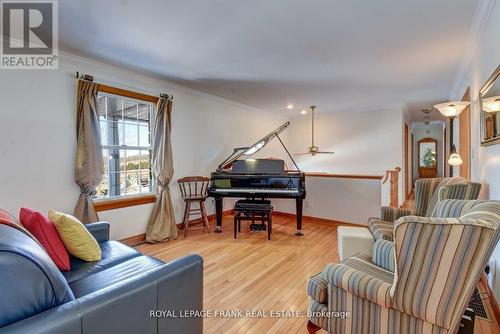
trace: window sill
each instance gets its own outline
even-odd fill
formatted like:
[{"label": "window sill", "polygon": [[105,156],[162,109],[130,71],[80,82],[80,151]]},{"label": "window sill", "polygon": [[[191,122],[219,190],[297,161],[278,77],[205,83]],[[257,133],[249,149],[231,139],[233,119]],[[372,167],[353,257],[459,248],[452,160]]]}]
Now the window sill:
[{"label": "window sill", "polygon": [[97,212],[106,211],[121,208],[140,205],[151,203],[155,202],[156,198],[156,194],[147,194],[149,195],[134,196],[112,199],[96,200],[94,203],[94,207]]}]

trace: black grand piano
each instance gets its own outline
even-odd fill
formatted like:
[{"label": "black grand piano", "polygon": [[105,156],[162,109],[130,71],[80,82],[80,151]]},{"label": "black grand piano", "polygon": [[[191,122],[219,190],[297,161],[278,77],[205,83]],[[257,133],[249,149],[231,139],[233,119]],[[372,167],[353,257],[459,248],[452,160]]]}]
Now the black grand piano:
[{"label": "black grand piano", "polygon": [[[217,171],[211,174],[211,185],[207,194],[215,199],[216,209],[216,233],[222,232],[223,197],[236,197],[254,199],[276,198],[295,199],[296,203],[296,212],[297,236],[302,236],[302,214],[303,200],[306,194],[305,187],[305,174],[300,170],[279,136],[279,134],[288,127],[290,123],[286,122],[253,145],[246,147],[235,148],[230,156],[219,165]],[[293,171],[285,170],[285,164],[283,160],[269,159],[249,159],[248,157],[261,149],[276,136],[297,169]]]}]

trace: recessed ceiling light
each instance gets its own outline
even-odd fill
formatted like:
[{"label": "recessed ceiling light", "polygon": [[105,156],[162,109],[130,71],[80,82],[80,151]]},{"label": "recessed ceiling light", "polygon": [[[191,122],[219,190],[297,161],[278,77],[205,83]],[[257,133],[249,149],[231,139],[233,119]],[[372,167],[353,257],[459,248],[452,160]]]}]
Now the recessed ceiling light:
[{"label": "recessed ceiling light", "polygon": [[304,108],[301,112],[301,114],[306,114],[307,112]]},{"label": "recessed ceiling light", "polygon": [[286,109],[290,110],[294,108],[295,106],[292,104],[287,104],[286,107]]}]

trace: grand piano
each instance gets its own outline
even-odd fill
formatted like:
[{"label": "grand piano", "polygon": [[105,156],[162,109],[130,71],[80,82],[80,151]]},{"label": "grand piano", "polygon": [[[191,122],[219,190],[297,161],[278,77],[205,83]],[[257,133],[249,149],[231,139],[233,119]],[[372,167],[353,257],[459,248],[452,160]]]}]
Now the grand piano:
[{"label": "grand piano", "polygon": [[[302,236],[302,216],[303,200],[306,196],[305,185],[305,174],[301,172],[279,135],[283,131],[291,124],[287,122],[250,146],[235,148],[232,154],[218,166],[217,171],[211,174],[211,183],[207,194],[215,199],[216,209],[216,233],[222,232],[222,222],[223,198],[230,197],[256,199],[276,198],[295,199],[296,203],[296,214],[297,236]],[[274,138],[277,138],[295,166],[296,171],[289,171],[285,169],[285,161],[276,159],[250,159],[249,157],[261,149]]]}]

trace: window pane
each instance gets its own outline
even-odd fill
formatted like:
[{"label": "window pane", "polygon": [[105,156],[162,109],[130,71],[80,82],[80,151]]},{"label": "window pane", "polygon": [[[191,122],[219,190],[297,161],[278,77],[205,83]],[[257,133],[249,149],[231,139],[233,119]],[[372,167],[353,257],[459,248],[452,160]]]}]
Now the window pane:
[{"label": "window pane", "polygon": [[140,166],[141,171],[150,170],[151,168],[150,151],[148,151],[142,150],[141,152],[140,150],[140,155],[141,159]]},{"label": "window pane", "polygon": [[120,98],[114,97],[108,97],[107,100],[107,116],[108,120],[115,121],[123,121],[122,102],[124,101]]},{"label": "window pane", "polygon": [[140,103],[138,107],[139,108],[138,113],[138,117],[139,121],[145,121],[148,123],[149,123],[150,117],[150,105]]},{"label": "window pane", "polygon": [[138,171],[140,167],[139,168],[140,157],[139,152],[141,151],[135,150],[126,150],[127,157],[126,162],[126,171]]},{"label": "window pane", "polygon": [[124,140],[125,145],[130,146],[139,146],[137,122],[135,123],[130,123],[126,122],[124,125],[125,129]]},{"label": "window pane", "polygon": [[141,172],[141,178],[140,183],[141,181],[141,192],[143,193],[152,192],[152,181],[150,172]]},{"label": "window pane", "polygon": [[127,194],[131,195],[132,194],[138,194],[139,192],[140,187],[139,174],[138,172],[127,172],[126,177],[127,186],[126,189]]},{"label": "window pane", "polygon": [[96,188],[96,197],[107,197],[109,193],[109,185],[108,174],[104,174],[103,177],[101,184]]},{"label": "window pane", "polygon": [[141,125],[139,127],[139,146],[143,146],[142,147],[151,145],[150,138],[150,133],[149,126]]},{"label": "window pane", "polygon": [[120,173],[118,172],[111,172],[109,175],[110,180],[109,181],[110,186],[109,187],[109,196],[120,196],[121,194],[120,188],[121,186]]},{"label": "window pane", "polygon": [[107,118],[106,111],[106,99],[108,99],[104,96],[98,96],[98,106],[97,104],[99,117],[100,120],[104,120]]},{"label": "window pane", "polygon": [[119,170],[121,171],[125,171],[126,169],[127,159],[126,150],[119,150]]},{"label": "window pane", "polygon": [[109,150],[105,149],[102,150],[103,158],[103,168],[104,173],[108,173],[109,171]]},{"label": "window pane", "polygon": [[128,101],[123,101],[123,111],[124,121],[126,122],[137,123],[138,105],[137,103],[133,103]]},{"label": "window pane", "polygon": [[108,145],[108,122],[101,120],[100,123],[101,144],[102,145]]}]

